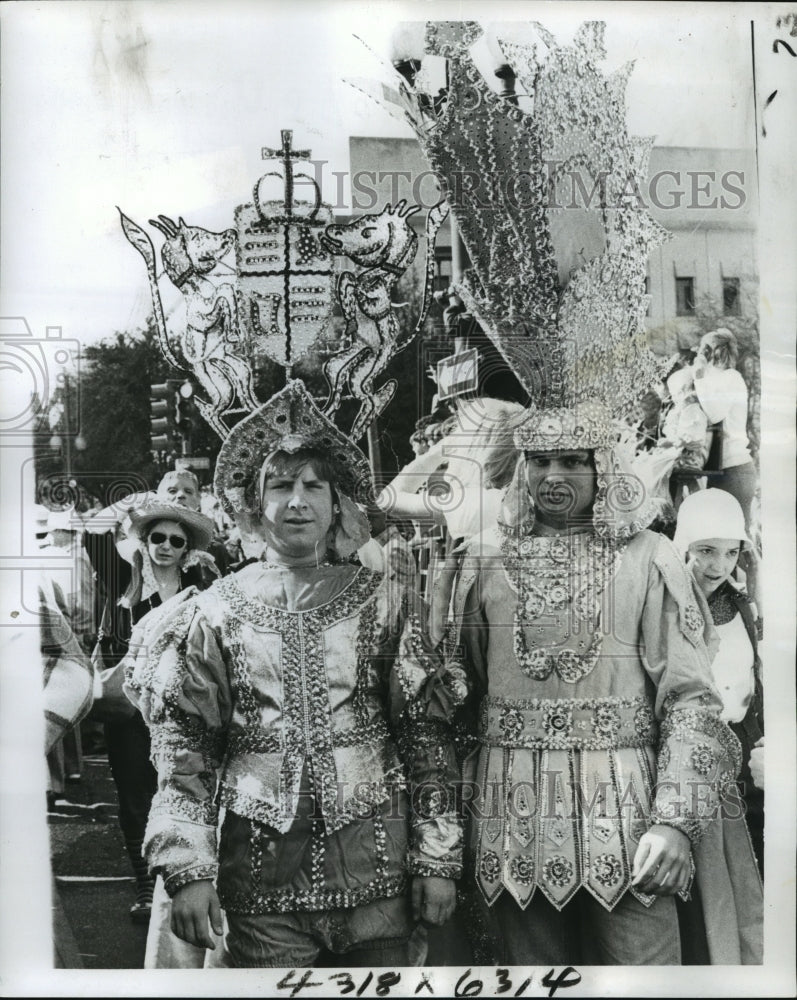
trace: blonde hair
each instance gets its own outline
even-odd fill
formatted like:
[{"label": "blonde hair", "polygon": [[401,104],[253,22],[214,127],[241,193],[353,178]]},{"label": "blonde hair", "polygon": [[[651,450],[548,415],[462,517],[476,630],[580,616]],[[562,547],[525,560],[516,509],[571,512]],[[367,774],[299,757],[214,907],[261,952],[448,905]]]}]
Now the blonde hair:
[{"label": "blonde hair", "polygon": [[706,334],[701,340],[701,344],[709,344],[713,349],[719,349],[723,365],[727,368],[735,368],[738,360],[739,351],[738,342],[733,332],[726,328],[721,328]]},{"label": "blonde hair", "polygon": [[502,489],[511,481],[518,455],[513,439],[516,427],[526,412],[519,403],[485,397],[480,397],[461,403],[455,418],[456,423],[447,436],[446,443],[451,445],[453,453],[446,474],[456,476],[461,472],[463,480],[472,478],[474,463],[482,470],[482,484],[484,488]]}]

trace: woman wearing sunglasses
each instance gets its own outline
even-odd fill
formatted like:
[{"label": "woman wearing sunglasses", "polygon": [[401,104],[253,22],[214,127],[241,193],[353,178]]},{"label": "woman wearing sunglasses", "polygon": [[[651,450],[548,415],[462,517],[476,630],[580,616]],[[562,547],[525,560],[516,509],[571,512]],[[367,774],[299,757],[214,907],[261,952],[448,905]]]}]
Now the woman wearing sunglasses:
[{"label": "woman wearing sunglasses", "polygon": [[[146,614],[188,588],[203,590],[219,575],[214,562],[206,551],[213,535],[213,521],[177,500],[161,499],[150,494],[136,494],[101,512],[87,524],[84,542],[95,570],[104,608],[97,646],[103,667],[123,669],[121,662],[127,652],[132,630]],[[152,799],[157,786],[157,775],[150,761],[150,735],[140,713],[129,704],[126,712],[104,717],[104,731],[108,757],[119,801],[119,822],[136,879],[136,897],[129,914],[135,922],[147,923],[151,916],[154,882],[142,857],[142,841]],[[122,538],[122,523],[128,515],[127,538]]]},{"label": "woman wearing sunglasses", "polygon": [[207,559],[203,557],[212,536],[212,523],[203,515],[173,503],[158,501],[150,501],[141,507],[133,510],[130,515],[130,535],[137,543],[131,562],[131,579],[121,603],[130,608],[133,625],[149,611],[190,586],[205,589],[203,566],[207,566]]}]

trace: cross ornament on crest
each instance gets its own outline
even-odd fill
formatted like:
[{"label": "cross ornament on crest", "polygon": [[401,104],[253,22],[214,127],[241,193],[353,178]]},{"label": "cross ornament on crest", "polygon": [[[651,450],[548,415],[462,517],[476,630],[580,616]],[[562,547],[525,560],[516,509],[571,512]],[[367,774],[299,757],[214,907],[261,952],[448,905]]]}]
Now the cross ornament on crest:
[{"label": "cross ornament on crest", "polygon": [[261,160],[278,159],[282,161],[284,169],[284,207],[286,217],[290,217],[292,213],[293,199],[293,170],[292,165],[295,160],[304,159],[309,159],[311,155],[311,150],[293,150],[292,145],[292,130],[284,129],[281,132],[282,147],[278,149],[267,147],[261,147]]}]

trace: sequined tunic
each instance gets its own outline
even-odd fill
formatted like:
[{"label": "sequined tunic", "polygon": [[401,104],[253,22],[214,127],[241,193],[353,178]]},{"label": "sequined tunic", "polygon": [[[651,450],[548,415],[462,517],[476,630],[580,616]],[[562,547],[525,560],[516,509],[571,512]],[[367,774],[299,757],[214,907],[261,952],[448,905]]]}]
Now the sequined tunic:
[{"label": "sequined tunic", "polygon": [[[503,552],[496,536],[472,541],[462,566],[453,601],[460,649],[478,700],[478,748],[469,759],[475,794],[470,812],[475,878],[489,904],[505,889],[524,907],[537,888],[559,909],[583,886],[610,910],[630,887],[633,859],[640,837],[654,822],[675,826],[696,842],[716,806],[719,785],[732,779],[739,765],[737,740],[719,720],[720,701],[712,682],[704,633],[710,636],[697,595],[669,540],[645,530],[628,542],[603,541],[591,532],[551,537],[530,536]],[[631,890],[647,906],[656,898]]]},{"label": "sequined tunic", "polygon": [[[219,875],[216,834],[219,804],[226,809],[218,887],[222,905],[232,912],[258,913],[337,908],[401,894],[409,874],[459,875],[461,829],[446,791],[458,778],[446,720],[432,689],[440,689],[440,663],[425,648],[415,607],[396,584],[371,571],[347,564],[308,569],[267,568],[255,563],[186,602],[161,621],[129,674],[129,686],[151,727],[159,784],[150,817],[144,849],[152,868],[162,873],[170,895],[186,882]],[[408,779],[415,809],[408,825]]]}]

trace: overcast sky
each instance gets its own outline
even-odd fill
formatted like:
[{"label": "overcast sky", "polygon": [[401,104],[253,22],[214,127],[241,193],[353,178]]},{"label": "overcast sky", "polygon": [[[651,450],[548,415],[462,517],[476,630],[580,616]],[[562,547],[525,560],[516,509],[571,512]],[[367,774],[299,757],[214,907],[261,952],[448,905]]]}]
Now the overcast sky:
[{"label": "overcast sky", "polygon": [[191,0],[96,3],[66,1],[2,5],[2,315],[25,315],[38,336],[48,324],[63,326],[64,335],[90,342],[116,330],[141,326],[151,306],[142,261],[121,235],[115,205],[141,223],[160,213],[183,216],[209,228],[230,226],[233,207],[247,197],[261,171],[260,146],[278,145],[280,128],[293,128],[295,144],[330,162],[331,169],[347,170],[349,135],[412,135],[375,104],[342,81],[346,77],[383,77],[379,61],[354,35],[359,35],[384,59],[395,21],[429,16],[540,20],[566,43],[582,19],[606,16],[607,69],[637,60],[628,91],[630,131],[656,135],[658,145],[751,146],[754,141],[749,10],[736,4],[623,4],[451,3],[447,4],[263,2],[204,3]]}]

